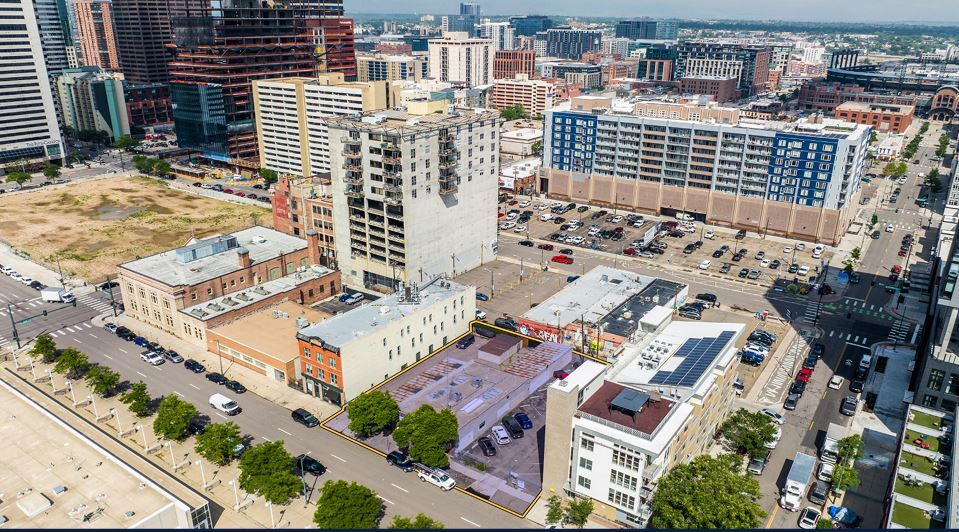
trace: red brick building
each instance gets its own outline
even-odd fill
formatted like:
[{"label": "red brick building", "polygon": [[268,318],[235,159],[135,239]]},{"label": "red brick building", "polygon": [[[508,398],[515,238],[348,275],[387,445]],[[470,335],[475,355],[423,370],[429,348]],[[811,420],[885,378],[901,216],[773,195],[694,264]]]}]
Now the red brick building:
[{"label": "red brick building", "polygon": [[739,98],[739,92],[737,88],[739,78],[731,77],[726,78],[701,76],[699,77],[688,77],[682,78],[680,85],[680,89],[683,94],[689,94],[710,95],[719,103],[733,101]]},{"label": "red brick building", "polygon": [[894,133],[900,134],[905,132],[911,123],[915,108],[916,107],[886,104],[872,104],[856,102],[847,102],[835,107],[835,118],[859,124],[869,125],[879,132]]},{"label": "red brick building", "polygon": [[326,71],[343,73],[346,81],[356,81],[357,67],[355,53],[355,41],[353,20],[349,18],[324,18],[317,21],[322,29],[326,47],[326,54],[324,58],[326,62]]},{"label": "red brick building", "polygon": [[493,79],[514,79],[517,74],[525,74],[532,78],[535,76],[535,52],[532,50],[499,50],[494,53],[493,68]]},{"label": "red brick building", "polygon": [[317,241],[319,261],[317,264],[335,268],[335,252],[333,224],[331,183],[328,176],[312,178],[294,178],[283,176],[276,182],[273,198],[273,226],[277,231],[302,238],[310,228],[318,233]]},{"label": "red brick building", "polygon": [[408,43],[399,41],[390,41],[386,42],[377,43],[374,48],[376,52],[394,55],[412,55],[412,45]]}]

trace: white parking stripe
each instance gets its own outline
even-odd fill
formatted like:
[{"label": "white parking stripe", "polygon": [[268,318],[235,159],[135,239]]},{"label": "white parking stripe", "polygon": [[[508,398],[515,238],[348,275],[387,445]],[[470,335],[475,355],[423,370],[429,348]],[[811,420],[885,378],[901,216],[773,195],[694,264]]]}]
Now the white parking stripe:
[{"label": "white parking stripe", "polygon": [[292,436],[292,434],[285,430],[281,428],[278,428],[279,431],[282,432],[287,435]]}]

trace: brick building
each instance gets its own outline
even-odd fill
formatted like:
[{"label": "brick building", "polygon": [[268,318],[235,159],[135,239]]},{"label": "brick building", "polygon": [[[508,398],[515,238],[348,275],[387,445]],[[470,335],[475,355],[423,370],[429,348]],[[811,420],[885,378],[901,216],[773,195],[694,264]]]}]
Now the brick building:
[{"label": "brick building", "polygon": [[400,41],[388,41],[378,43],[374,46],[374,50],[379,53],[394,55],[409,55],[413,53],[412,44]]},{"label": "brick building", "polygon": [[264,227],[255,226],[230,234],[212,236],[201,240],[193,239],[185,246],[127,262],[118,266],[120,289],[127,317],[195,344],[206,345],[206,330],[248,312],[287,298],[306,303],[311,303],[338,293],[341,289],[339,272],[315,265],[320,264],[318,234],[311,231],[304,240]]},{"label": "brick building", "polygon": [[844,83],[825,81],[809,81],[801,86],[798,105],[801,109],[832,111],[841,104],[850,101],[855,102],[900,105],[916,105],[916,96],[907,95],[883,94],[867,92],[859,85],[852,83]]},{"label": "brick building", "polygon": [[737,88],[738,79],[734,77],[721,77],[702,76],[698,77],[688,77],[682,78],[680,85],[680,89],[683,94],[690,94],[709,95],[714,97],[715,101],[720,103],[737,100],[739,96],[739,92]]},{"label": "brick building", "polygon": [[519,74],[513,79],[496,80],[492,92],[491,104],[493,108],[502,110],[515,105],[522,105],[530,116],[542,115],[548,109],[553,108],[553,87],[551,83],[541,80],[530,80],[526,74]]},{"label": "brick building", "polygon": [[869,125],[879,132],[900,134],[905,132],[911,123],[915,107],[899,105],[852,102],[847,102],[835,107],[835,118],[855,123]]},{"label": "brick building", "polygon": [[173,113],[171,96],[169,85],[164,83],[124,83],[123,89],[129,122],[131,127],[139,127],[143,128],[161,125],[173,124]]},{"label": "brick building", "polygon": [[289,235],[301,237],[311,228],[318,233],[317,241],[320,265],[336,268],[333,225],[331,180],[327,174],[319,177],[309,178],[294,178],[287,176],[281,177],[276,184],[273,197],[273,225],[275,229]]},{"label": "brick building", "polygon": [[535,52],[532,50],[498,50],[494,53],[493,70],[493,79],[511,79],[515,78],[517,74],[525,74],[532,78],[535,74]]}]

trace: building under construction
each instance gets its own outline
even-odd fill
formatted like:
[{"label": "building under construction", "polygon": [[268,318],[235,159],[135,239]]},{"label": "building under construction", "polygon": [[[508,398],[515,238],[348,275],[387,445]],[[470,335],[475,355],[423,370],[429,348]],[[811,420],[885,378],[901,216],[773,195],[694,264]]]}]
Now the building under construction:
[{"label": "building under construction", "polygon": [[[326,69],[328,48],[325,43],[326,20],[342,20],[342,0],[293,1],[288,3],[252,0],[202,0],[185,2],[187,7],[173,18],[175,59],[169,65],[171,89],[175,106],[173,116],[180,146],[198,152],[202,157],[252,169],[259,168],[251,82],[258,79],[311,76]],[[353,58],[351,33],[349,55]],[[337,43],[344,40],[343,35],[336,35]]]}]

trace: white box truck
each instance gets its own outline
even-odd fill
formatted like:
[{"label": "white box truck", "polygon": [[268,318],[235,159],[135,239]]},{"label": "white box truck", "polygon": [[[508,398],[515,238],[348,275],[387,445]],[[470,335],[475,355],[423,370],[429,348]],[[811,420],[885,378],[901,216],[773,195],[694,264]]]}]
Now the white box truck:
[{"label": "white box truck", "polygon": [[837,463],[838,457],[838,441],[845,437],[846,429],[841,425],[830,423],[827,430],[826,437],[820,450],[820,458],[823,462],[833,464]]},{"label": "white box truck", "polygon": [[72,303],[76,298],[66,289],[59,287],[49,287],[41,290],[41,297],[45,302],[60,303]]},{"label": "white box truck", "polygon": [[791,511],[797,511],[801,508],[803,495],[807,489],[808,482],[816,463],[816,458],[806,454],[797,452],[781,493],[780,506],[785,509]]}]

